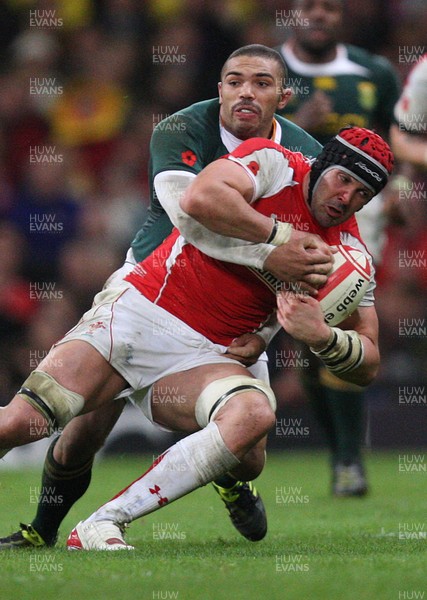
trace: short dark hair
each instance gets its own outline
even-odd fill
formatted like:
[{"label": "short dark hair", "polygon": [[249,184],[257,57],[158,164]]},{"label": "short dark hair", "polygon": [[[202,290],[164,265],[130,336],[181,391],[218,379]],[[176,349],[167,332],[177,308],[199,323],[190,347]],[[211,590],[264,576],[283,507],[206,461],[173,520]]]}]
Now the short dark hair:
[{"label": "short dark hair", "polygon": [[221,71],[221,80],[223,77],[226,65],[229,60],[241,56],[251,56],[260,57],[273,60],[279,65],[280,71],[280,76],[284,88],[288,77],[288,72],[286,64],[281,54],[274,49],[260,44],[251,44],[239,48],[231,53],[225,62]]}]

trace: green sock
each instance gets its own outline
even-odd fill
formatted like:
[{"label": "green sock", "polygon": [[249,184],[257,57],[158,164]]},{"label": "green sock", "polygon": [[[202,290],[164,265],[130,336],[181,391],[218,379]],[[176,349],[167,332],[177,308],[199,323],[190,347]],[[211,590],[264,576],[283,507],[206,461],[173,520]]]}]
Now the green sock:
[{"label": "green sock", "polygon": [[89,486],[91,479],[92,459],[79,467],[68,469],[56,462],[53,456],[53,450],[59,438],[56,438],[50,446],[45,460],[41,483],[41,487],[36,516],[31,524],[48,545],[54,543],[61,523],[73,505],[85,492]]},{"label": "green sock", "polygon": [[331,408],[327,391],[329,390],[320,384],[316,373],[310,372],[309,376],[305,375],[302,379],[303,386],[306,392],[312,409],[318,422],[321,426],[325,433],[329,449],[330,449],[333,456],[337,453],[338,443],[334,420],[332,417]]},{"label": "green sock", "polygon": [[364,425],[364,420],[363,403],[364,397],[363,392],[343,390],[338,390],[325,387],[324,389],[331,417],[336,435],[336,447],[333,453],[333,458],[334,462],[341,462],[348,464],[361,460],[361,448]]}]

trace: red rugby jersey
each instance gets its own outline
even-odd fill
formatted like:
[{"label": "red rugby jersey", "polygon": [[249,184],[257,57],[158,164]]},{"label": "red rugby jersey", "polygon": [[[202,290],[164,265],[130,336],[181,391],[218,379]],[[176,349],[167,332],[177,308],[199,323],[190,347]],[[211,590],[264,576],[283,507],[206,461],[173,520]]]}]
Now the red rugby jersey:
[{"label": "red rugby jersey", "polygon": [[[188,243],[175,228],[171,235],[148,257],[137,265],[125,279],[130,282],[148,299],[180,319],[212,341],[227,346],[239,335],[259,329],[276,308],[276,292],[280,284],[271,274],[263,271],[214,259],[201,252]],[[313,219],[303,197],[302,182],[311,165],[302,154],[292,152],[273,142],[260,138],[254,138],[244,142],[234,151],[226,157],[241,165],[252,179],[254,187],[253,208],[265,215],[276,215],[279,220],[293,224],[296,229],[319,234],[330,246],[341,243],[341,234],[345,231],[360,239],[356,221],[354,216],[342,225],[322,229]]]}]

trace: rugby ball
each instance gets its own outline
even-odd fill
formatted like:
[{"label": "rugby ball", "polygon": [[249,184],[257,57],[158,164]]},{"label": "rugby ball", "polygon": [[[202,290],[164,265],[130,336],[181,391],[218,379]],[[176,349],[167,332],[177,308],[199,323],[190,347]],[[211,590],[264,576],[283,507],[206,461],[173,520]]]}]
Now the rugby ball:
[{"label": "rugby ball", "polygon": [[370,263],[366,255],[358,249],[348,246],[339,245],[335,247],[339,250],[334,254],[334,263],[325,285],[319,289],[316,299],[320,302],[326,323],[331,326],[335,326],[352,314],[359,304],[363,297],[370,281],[371,269]]}]

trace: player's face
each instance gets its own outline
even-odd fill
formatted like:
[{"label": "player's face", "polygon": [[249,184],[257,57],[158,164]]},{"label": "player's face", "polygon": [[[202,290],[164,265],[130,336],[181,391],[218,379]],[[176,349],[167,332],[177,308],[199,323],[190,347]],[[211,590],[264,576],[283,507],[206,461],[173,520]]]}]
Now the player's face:
[{"label": "player's face", "polygon": [[294,34],[299,45],[310,54],[317,55],[321,55],[327,52],[335,46],[340,34],[342,22],[342,0],[298,0],[293,4],[298,13],[298,18],[305,23],[307,22],[308,26],[295,27]]},{"label": "player's face", "polygon": [[283,89],[283,83],[279,64],[275,60],[251,56],[238,56],[227,61],[219,87],[220,105],[220,115],[223,126],[242,141],[254,137],[270,137],[272,126],[273,115],[278,108],[283,108],[287,103],[291,94],[290,89]]},{"label": "player's face", "polygon": [[353,214],[362,208],[375,195],[368,188],[346,172],[338,168],[334,168],[326,172],[319,180],[312,199],[310,207],[312,213],[317,222],[323,227],[329,227],[338,225],[349,219]]}]

